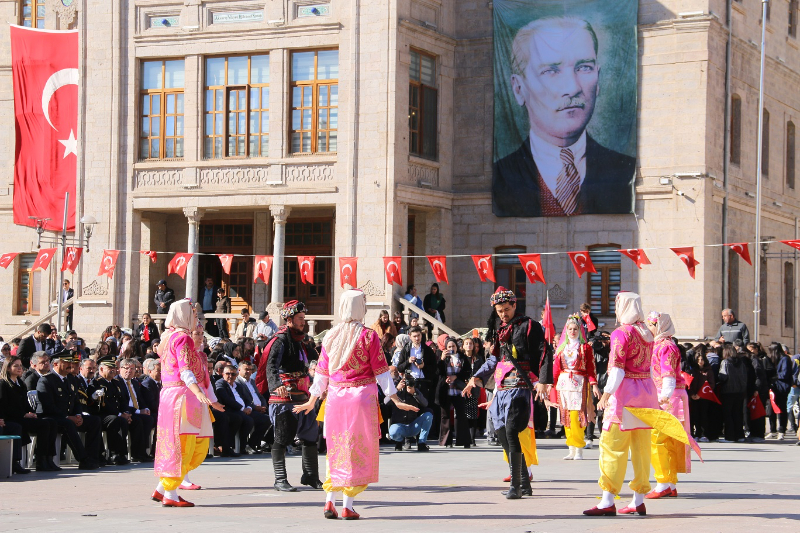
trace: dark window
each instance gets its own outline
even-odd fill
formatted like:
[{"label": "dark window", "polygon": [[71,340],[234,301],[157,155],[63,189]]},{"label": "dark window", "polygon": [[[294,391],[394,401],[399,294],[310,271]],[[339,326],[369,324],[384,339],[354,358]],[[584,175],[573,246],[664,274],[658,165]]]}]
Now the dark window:
[{"label": "dark window", "polygon": [[495,289],[500,286],[510,288],[515,294],[517,298],[517,312],[521,314],[527,314],[527,276],[517,256],[526,252],[525,248],[521,247],[505,247],[496,249],[495,253],[500,254],[513,254],[513,255],[494,257],[494,268],[496,281],[496,285]]},{"label": "dark window", "polygon": [[742,121],[742,107],[741,98],[737,95],[733,95],[731,101],[731,113],[730,136],[730,162],[739,165],[741,162],[741,143]]},{"label": "dark window", "polygon": [[200,224],[200,246],[212,248],[249,247],[253,246],[253,224],[221,223],[210,224]]},{"label": "dark window", "polygon": [[[415,237],[416,229],[416,215],[409,215],[408,220],[408,239],[407,254],[414,257],[416,248],[415,244],[416,236]],[[407,260],[407,270],[405,282],[406,282],[406,287],[414,285],[414,275],[415,261],[413,257],[409,257]]]},{"label": "dark window", "polygon": [[42,275],[41,269],[33,273],[32,269],[37,253],[19,254],[19,260],[17,282],[17,291],[16,314],[25,315],[40,315],[39,303]]},{"label": "dark window", "polygon": [[409,149],[411,154],[430,159],[436,159],[438,154],[437,148],[438,132],[438,92],[436,86],[436,57],[411,49],[411,62],[409,74]]},{"label": "dark window", "polygon": [[761,263],[760,268],[759,295],[760,295],[760,314],[759,322],[761,326],[768,326],[768,281],[767,262],[766,257],[762,256],[760,258]]},{"label": "dark window", "polygon": [[794,190],[795,186],[796,151],[796,140],[795,125],[791,121],[787,123],[787,128],[786,163],[786,186]]},{"label": "dark window", "polygon": [[269,78],[270,58],[268,54],[247,56],[213,57],[206,58],[204,156],[209,159],[228,157],[267,157],[269,146]]},{"label": "dark window", "polygon": [[614,244],[590,247],[590,256],[597,272],[596,274],[588,273],[588,299],[593,313],[602,316],[613,316],[615,312],[615,299],[621,288],[621,273],[620,262],[621,254],[616,250],[621,246]]},{"label": "dark window", "polygon": [[728,252],[728,307],[735,310],[739,308],[738,302],[739,290],[739,262],[740,256],[733,250],[729,249]]},{"label": "dark window", "polygon": [[142,73],[140,97],[141,98],[140,159],[179,159],[184,157],[184,59],[161,61],[147,61],[142,63]]},{"label": "dark window", "polygon": [[788,8],[789,9],[788,16],[788,35],[792,37],[797,37],[797,30],[798,4],[798,0],[790,0]]},{"label": "dark window", "polygon": [[784,328],[794,328],[794,303],[795,299],[794,272],[794,266],[792,262],[784,262]]},{"label": "dark window", "polygon": [[769,173],[769,154],[770,134],[769,136],[770,128],[770,114],[765,108],[763,111],[763,123],[762,146],[762,150],[761,171],[763,176],[767,176]]},{"label": "dark window", "polygon": [[290,153],[297,154],[303,153],[336,152],[338,147],[338,94],[339,50],[321,50],[296,52],[291,53],[291,98]]}]

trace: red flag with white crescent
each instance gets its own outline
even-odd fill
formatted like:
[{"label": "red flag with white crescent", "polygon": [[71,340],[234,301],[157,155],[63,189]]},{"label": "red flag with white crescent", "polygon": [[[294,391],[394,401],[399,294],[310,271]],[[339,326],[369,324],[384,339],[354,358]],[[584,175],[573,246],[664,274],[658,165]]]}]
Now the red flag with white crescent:
[{"label": "red flag with white crescent", "polygon": [[540,254],[520,254],[518,257],[528,278],[531,283],[538,283],[536,282],[546,283],[541,265],[541,258]]},{"label": "red flag with white crescent", "polygon": [[634,261],[637,267],[641,269],[643,265],[650,265],[651,263],[644,250],[642,249],[619,249],[617,251]]},{"label": "red flag with white crescent", "polygon": [[188,263],[191,259],[193,255],[192,253],[177,253],[168,264],[168,275],[173,274],[178,274],[181,278],[185,278]]},{"label": "red flag with white crescent", "polygon": [[7,269],[10,264],[11,264],[18,254],[19,253],[7,253],[0,256],[0,267]]},{"label": "red flag with white crescent", "polygon": [[120,251],[118,250],[104,250],[103,256],[101,260],[98,276],[106,275],[109,279],[113,279],[115,268]]},{"label": "red flag with white crescent", "polygon": [[340,284],[343,289],[346,283],[353,288],[357,288],[357,257],[343,257],[339,258],[340,278]]},{"label": "red flag with white crescent", "polygon": [[443,282],[449,284],[446,267],[446,256],[427,256],[427,258],[433,271],[435,278],[437,282]]},{"label": "red flag with white crescent", "polygon": [[785,244],[796,249],[800,250],[800,240],[781,240],[780,242]]},{"label": "red flag with white crescent", "polygon": [[490,281],[495,284],[495,276],[492,264],[492,255],[471,255],[472,258],[481,282],[485,282]]},{"label": "red flag with white crescent", "polygon": [[588,251],[578,251],[574,252],[567,252],[570,258],[577,274],[581,278],[584,273],[597,273]]},{"label": "red flag with white crescent", "polygon": [[714,392],[709,383],[706,381],[698,393],[698,396],[703,399],[709,400],[721,405],[721,402]]},{"label": "red flag with white crescent", "polygon": [[39,269],[43,270],[47,269],[54,256],[56,252],[56,248],[46,248],[39,251],[32,267],[32,271],[35,271]]},{"label": "red flag with white crescent", "polygon": [[[255,284],[260,278],[265,284],[269,284],[271,270],[273,262],[273,256],[257,255],[254,259],[254,276],[253,283]],[[228,269],[226,273],[229,273],[230,267],[230,258],[228,261]],[[223,263],[223,269],[225,264]],[[221,260],[222,256],[220,256]]]},{"label": "red flag with white crescent", "polygon": [[298,256],[297,259],[301,282],[305,284],[314,284],[314,268],[315,256]]},{"label": "red flag with white crescent", "polygon": [[396,283],[402,286],[401,260],[401,256],[389,256],[387,257],[383,257],[385,271],[388,284]]},{"label": "red flag with white crescent", "polygon": [[64,200],[66,193],[70,194],[67,217],[67,231],[75,231],[75,209],[77,162],[79,141],[76,137],[78,130],[79,39],[77,31],[47,31],[11,25],[11,68],[13,80],[14,108],[16,131],[16,149],[14,171],[13,220],[15,224],[34,227],[37,222],[32,218],[50,218],[47,229],[61,231],[64,218]]},{"label": "red flag with white crescent", "polygon": [[735,243],[725,244],[728,246],[735,252],[745,261],[752,266],[752,263],[749,251],[749,244],[745,242],[743,243]]},{"label": "red flag with white crescent", "polygon": [[156,263],[157,259],[157,252],[148,250],[147,251],[143,250],[140,253],[150,258],[150,259],[152,263]]},{"label": "red flag with white crescent", "polygon": [[769,392],[769,396],[773,412],[777,414],[781,414],[783,412],[781,408],[777,404],[775,400],[776,400],[774,392],[771,389]]},{"label": "red flag with white crescent", "polygon": [[82,255],[82,248],[74,247],[67,247],[63,264],[61,270],[64,271],[69,270],[73,275]]},{"label": "red flag with white crescent", "polygon": [[[230,270],[232,262],[233,254],[217,254],[220,260],[223,270],[225,274],[230,275]],[[265,280],[265,284],[269,282]],[[267,257],[265,256],[259,256],[262,257]],[[271,261],[270,264],[271,266]]]},{"label": "red flag with white crescent", "polygon": [[766,412],[764,406],[761,402],[758,392],[755,392],[751,399],[747,402],[747,408],[750,420],[756,420],[762,418],[766,416]]},{"label": "red flag with white crescent", "polygon": [[694,257],[693,247],[683,247],[679,248],[670,248],[679,258],[686,266],[690,275],[694,280],[695,276],[695,267],[700,264]]}]

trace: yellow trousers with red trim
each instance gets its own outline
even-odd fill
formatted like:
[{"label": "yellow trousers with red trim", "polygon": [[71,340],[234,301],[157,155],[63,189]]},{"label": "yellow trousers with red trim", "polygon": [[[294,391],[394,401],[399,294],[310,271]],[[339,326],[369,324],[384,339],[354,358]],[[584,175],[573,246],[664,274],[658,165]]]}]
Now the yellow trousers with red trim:
[{"label": "yellow trousers with red trim", "polygon": [[602,432],[600,443],[600,451],[599,464],[601,473],[599,484],[602,489],[615,495],[620,493],[625,477],[629,451],[634,472],[634,479],[628,484],[632,491],[642,494],[648,493],[651,487],[649,479],[650,461],[650,429],[640,429],[628,431],[621,431],[618,424],[612,424],[609,430]]},{"label": "yellow trousers with red trim", "polygon": [[165,490],[170,491],[177,490],[183,480],[185,475],[190,471],[196,469],[205,459],[208,453],[209,438],[198,438],[193,435],[180,435],[181,451],[182,458],[181,465],[181,477],[162,477],[160,480]]},{"label": "yellow trousers with red trim", "polygon": [[570,446],[578,448],[582,448],[585,446],[584,429],[586,428],[580,426],[580,420],[579,411],[571,410],[569,412],[570,423],[569,427],[565,427],[566,441],[567,446]]},{"label": "yellow trousers with red trim", "polygon": [[685,461],[686,445],[662,433],[657,430],[653,430],[651,438],[651,460],[655,474],[655,478],[658,483],[669,483],[676,484],[678,481],[678,473],[685,473]]},{"label": "yellow trousers with red trim", "polygon": [[329,469],[328,461],[326,458],[326,478],[323,484],[323,489],[326,493],[337,492],[342,492],[344,495],[352,498],[356,496],[367,489],[368,485],[363,485],[351,487],[337,487],[333,486]]}]

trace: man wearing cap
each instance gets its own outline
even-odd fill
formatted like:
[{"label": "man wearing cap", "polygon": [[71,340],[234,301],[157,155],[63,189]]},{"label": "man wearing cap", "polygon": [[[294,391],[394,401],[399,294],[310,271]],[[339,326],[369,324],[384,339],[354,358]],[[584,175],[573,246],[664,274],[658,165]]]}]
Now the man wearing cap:
[{"label": "man wearing cap", "polygon": [[[77,408],[75,387],[67,378],[73,362],[65,360],[70,356],[65,355],[65,359],[58,358],[54,358],[52,365],[53,371],[39,379],[36,390],[38,398],[37,414],[55,420],[61,433],[65,435],[75,456],[79,461],[79,469],[91,470],[99,467],[98,460],[101,442],[101,423],[99,417],[81,413]],[[84,433],[86,438],[85,446],[79,437],[78,432]]]},{"label": "man wearing cap", "polygon": [[516,297],[512,291],[500,286],[490,299],[493,310],[488,323],[487,337],[492,343],[491,352],[483,366],[475,373],[461,394],[470,396],[472,388],[486,382],[490,376],[495,376],[496,392],[489,411],[498,439],[508,456],[511,473],[511,484],[509,490],[504,492],[507,499],[518,499],[525,495],[533,495],[520,441],[520,433],[527,430],[532,421],[532,388],[536,391],[536,399],[546,398],[553,380],[553,353],[547,350],[543,330],[539,323],[525,316],[517,314]]},{"label": "man wearing cap", "polygon": [[156,312],[159,314],[166,314],[169,310],[170,307],[175,300],[174,291],[166,286],[166,280],[163,279],[158,281],[154,300],[156,307]]},{"label": "man wearing cap", "polygon": [[297,436],[302,442],[302,458],[303,474],[300,483],[322,490],[322,483],[319,479],[317,448],[318,428],[316,411],[293,413],[292,406],[306,403],[310,397],[309,391],[310,381],[308,370],[309,357],[303,344],[306,306],[297,300],[285,303],[281,311],[281,318],[286,321],[263,351],[268,355],[260,358],[255,385],[264,396],[268,396],[269,416],[274,428],[274,441],[271,450],[275,479],[275,490],[293,492],[297,490],[288,482],[285,461],[286,446],[290,445]]},{"label": "man wearing cap", "polygon": [[253,333],[256,341],[265,340],[272,336],[278,329],[277,325],[271,320],[268,312],[266,311],[260,313],[258,322]]},{"label": "man wearing cap", "polygon": [[114,379],[117,372],[116,364],[112,356],[108,356],[101,359],[98,367],[99,377],[93,381],[92,392],[91,396],[98,401],[98,413],[102,421],[103,430],[107,432],[107,444],[111,454],[107,460],[116,465],[124,465],[129,463],[127,456],[128,449],[127,444],[127,438],[131,421],[131,415],[124,412],[127,406],[124,402],[123,394],[118,381]]}]

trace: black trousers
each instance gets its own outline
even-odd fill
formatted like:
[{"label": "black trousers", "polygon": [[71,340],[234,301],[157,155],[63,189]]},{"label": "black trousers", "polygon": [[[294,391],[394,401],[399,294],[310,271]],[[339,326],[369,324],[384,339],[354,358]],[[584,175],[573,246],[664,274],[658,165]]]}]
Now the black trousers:
[{"label": "black trousers", "polygon": [[[82,415],[83,422],[80,426],[76,426],[74,422],[66,417],[45,417],[54,419],[60,432],[65,437],[76,458],[80,461],[87,459],[98,460],[102,442],[101,433],[101,429],[102,425],[100,417],[91,415]],[[84,445],[80,438],[79,433],[84,433],[86,442]]]},{"label": "black trousers", "polygon": [[266,435],[272,425],[268,414],[258,412],[254,410],[248,415],[244,415],[252,420],[252,430],[247,441],[242,440],[243,444],[245,442],[253,448],[260,445],[266,438]]},{"label": "black trousers", "polygon": [[[709,418],[710,404],[714,403],[709,400],[701,399],[696,400],[690,399],[689,403],[690,409],[690,418],[693,431],[693,436],[696,438],[705,437],[710,439],[709,422]],[[752,426],[753,422],[751,422],[751,435],[752,433]]]},{"label": "black trousers", "polygon": [[131,422],[128,429],[131,437],[131,455],[135,458],[143,458],[146,454],[147,442],[155,423],[154,419],[151,415],[143,414],[131,414]]},{"label": "black trousers", "polygon": [[721,397],[724,425],[724,439],[731,441],[736,441],[744,437],[744,422],[743,417],[745,393],[723,393]]},{"label": "black trousers", "polygon": [[235,442],[234,436],[239,431],[241,423],[241,418],[230,417],[230,412],[221,412],[213,409],[213,413],[215,420],[213,423],[214,441],[216,446],[222,447],[224,449],[232,449]]},{"label": "black trousers", "polygon": [[471,438],[469,430],[469,422],[466,417],[465,402],[465,398],[458,396],[449,396],[446,403],[441,404],[440,414],[441,418],[439,438],[439,444],[443,446],[449,445],[453,443],[453,431],[450,424],[450,407],[452,406],[455,412],[456,435],[455,440],[455,445],[460,446],[471,444]]},{"label": "black trousers", "polygon": [[788,400],[788,393],[779,393],[773,391],[775,403],[781,411],[781,413],[775,413],[770,402],[767,410],[770,422],[771,432],[785,433],[787,428],[788,418],[786,407]]},{"label": "black trousers", "polygon": [[102,429],[106,431],[108,448],[112,454],[127,457],[128,453],[127,439],[129,427],[128,421],[120,416],[110,415],[102,418]]},{"label": "black trousers", "polygon": [[34,434],[37,438],[34,452],[37,457],[52,457],[56,455],[55,443],[58,432],[58,427],[54,419],[42,418],[23,418],[14,421],[22,427],[23,435],[23,441],[26,441],[26,435]]}]

